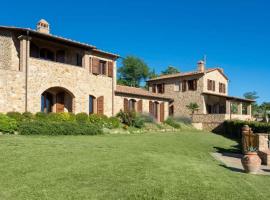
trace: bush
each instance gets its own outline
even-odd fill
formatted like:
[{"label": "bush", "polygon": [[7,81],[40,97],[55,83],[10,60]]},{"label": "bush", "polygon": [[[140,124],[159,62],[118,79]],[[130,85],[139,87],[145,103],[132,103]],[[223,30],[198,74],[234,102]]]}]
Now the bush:
[{"label": "bush", "polygon": [[225,134],[233,138],[238,138],[238,139],[242,137],[242,128],[244,125],[248,125],[252,129],[254,133],[270,133],[270,125],[269,123],[265,123],[253,121],[248,121],[232,120],[228,120],[224,122],[224,134]]},{"label": "bush", "polygon": [[48,118],[48,114],[47,114],[43,112],[39,112],[35,114],[35,119],[40,120],[46,120]]},{"label": "bush", "polygon": [[142,128],[144,126],[144,122],[145,122],[143,117],[141,117],[134,112],[123,112],[121,109],[120,111],[117,115],[117,117],[119,117],[122,123],[128,126],[132,126],[138,128]]},{"label": "bush", "polygon": [[105,127],[111,129],[115,128],[119,128],[121,124],[119,119],[116,117],[111,117],[106,120],[106,124]]},{"label": "bush", "polygon": [[75,121],[75,115],[71,113],[49,113],[48,116],[48,120],[56,122],[74,121]]},{"label": "bush", "polygon": [[142,113],[138,114],[139,117],[143,119],[145,123],[155,123],[156,121],[156,119],[152,116],[146,113]]},{"label": "bush", "polygon": [[22,112],[23,119],[26,120],[30,120],[34,119],[34,115],[30,112],[24,112],[23,114]]},{"label": "bush", "polygon": [[78,113],[78,115],[77,113],[75,117],[77,122],[81,123],[85,123],[89,121],[89,117],[87,113]]},{"label": "bush", "polygon": [[173,128],[180,129],[181,127],[181,126],[174,118],[170,117],[168,117],[165,121],[165,123],[173,127]]},{"label": "bush", "polygon": [[187,124],[189,124],[187,125],[192,124],[192,119],[188,117],[178,116],[177,117],[173,117],[174,120],[179,123]]},{"label": "bush", "polygon": [[14,119],[7,116],[3,114],[0,114],[0,132],[7,133],[14,133],[17,129],[17,121]]},{"label": "bush", "polygon": [[76,122],[68,121],[62,122],[42,121],[25,121],[20,123],[18,130],[19,130],[20,134],[25,135],[93,135],[102,134],[102,130],[101,127],[93,125],[94,124],[85,123],[87,124],[82,125]]},{"label": "bush", "polygon": [[21,113],[17,112],[9,112],[5,115],[11,118],[16,120],[17,122],[22,121],[24,117],[23,116]]}]

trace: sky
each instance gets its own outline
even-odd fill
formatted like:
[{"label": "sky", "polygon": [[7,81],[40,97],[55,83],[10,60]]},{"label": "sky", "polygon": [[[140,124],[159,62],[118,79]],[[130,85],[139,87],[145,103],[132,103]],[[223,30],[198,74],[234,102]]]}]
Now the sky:
[{"label": "sky", "polygon": [[[50,0],[42,1],[1,1],[0,25],[25,27],[34,29],[39,19],[45,18],[50,24],[52,34],[65,37],[94,45],[103,50],[119,54],[123,57],[130,55],[136,56],[144,60],[151,68],[155,68],[155,72],[160,72],[170,65],[178,67],[182,72],[195,70],[197,61],[207,55],[207,67],[222,67],[230,80],[229,87],[229,95],[242,97],[244,92],[257,91],[259,98],[258,102],[270,101],[270,75],[269,71],[270,63],[270,1],[266,0],[170,0],[163,1],[159,0],[138,0],[134,1],[122,0],[93,0],[83,1],[79,0],[65,1]],[[121,67],[121,58],[117,64]]]}]

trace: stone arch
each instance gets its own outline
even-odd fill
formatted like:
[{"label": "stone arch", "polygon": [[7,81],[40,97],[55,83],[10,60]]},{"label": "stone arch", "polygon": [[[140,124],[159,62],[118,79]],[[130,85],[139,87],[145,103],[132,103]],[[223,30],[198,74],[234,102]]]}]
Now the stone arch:
[{"label": "stone arch", "polygon": [[50,87],[42,92],[40,95],[41,97],[41,104],[40,102],[41,107],[41,111],[44,112],[48,113],[49,112],[58,112],[56,113],[65,112],[74,112],[75,104],[74,98],[75,100],[75,95],[70,91],[67,89],[63,87],[56,86],[54,87]]}]

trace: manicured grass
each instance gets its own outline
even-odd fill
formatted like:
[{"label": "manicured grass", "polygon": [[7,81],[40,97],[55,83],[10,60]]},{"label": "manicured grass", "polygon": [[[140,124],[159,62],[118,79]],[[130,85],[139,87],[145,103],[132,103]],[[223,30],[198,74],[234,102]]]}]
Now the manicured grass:
[{"label": "manicured grass", "polygon": [[144,199],[214,199],[261,200],[270,198],[270,177],[250,175],[233,172],[225,168],[217,161],[213,159],[209,153],[215,151],[215,147],[229,149],[237,143],[220,136],[206,133],[188,131],[190,132],[174,133],[129,135],[80,136],[0,136],[0,199],[6,200],[13,199],[49,199],[53,200],[60,199],[66,200],[71,199],[121,199],[125,200]]}]

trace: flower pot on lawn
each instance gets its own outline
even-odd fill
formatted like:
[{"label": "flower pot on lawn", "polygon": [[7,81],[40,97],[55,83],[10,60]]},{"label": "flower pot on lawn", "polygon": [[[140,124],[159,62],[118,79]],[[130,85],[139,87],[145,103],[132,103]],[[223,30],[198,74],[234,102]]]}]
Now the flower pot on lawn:
[{"label": "flower pot on lawn", "polygon": [[260,170],[261,164],[261,160],[258,155],[257,152],[246,152],[241,161],[244,169],[246,172],[251,174],[255,174]]}]

